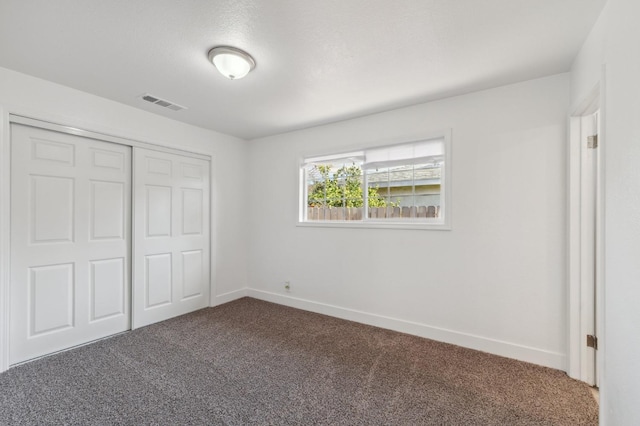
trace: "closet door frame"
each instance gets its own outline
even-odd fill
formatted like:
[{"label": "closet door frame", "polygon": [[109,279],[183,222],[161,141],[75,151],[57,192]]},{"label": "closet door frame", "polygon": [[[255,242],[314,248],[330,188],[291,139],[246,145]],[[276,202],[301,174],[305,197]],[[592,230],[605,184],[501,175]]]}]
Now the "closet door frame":
[{"label": "closet door frame", "polygon": [[[136,148],[142,148],[209,161],[209,251],[210,255],[209,270],[209,306],[211,306],[215,293],[215,254],[214,250],[215,228],[213,220],[215,216],[214,204],[215,196],[213,173],[214,165],[213,152],[203,152],[196,150],[177,149],[166,145],[141,141],[125,136],[118,136],[100,131],[84,130],[85,125],[75,125],[72,120],[64,119],[65,124],[60,124],[60,117],[46,117],[41,114],[35,114],[31,111],[23,111],[18,108],[7,109],[0,105],[0,172],[0,373],[6,371],[9,367],[10,323],[10,283],[11,247],[10,241],[11,235],[11,132],[11,123],[20,124],[89,138]],[[135,242],[132,237],[131,250],[132,258],[135,248]],[[132,199],[135,199],[135,186],[132,185]],[[131,278],[132,296],[134,283],[132,273]],[[132,220],[132,236],[136,234]],[[133,257],[130,262],[133,266]]]}]

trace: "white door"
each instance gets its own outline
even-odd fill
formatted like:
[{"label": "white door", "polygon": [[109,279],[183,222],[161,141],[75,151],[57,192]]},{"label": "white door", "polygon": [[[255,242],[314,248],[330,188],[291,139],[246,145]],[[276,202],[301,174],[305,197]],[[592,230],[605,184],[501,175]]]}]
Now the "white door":
[{"label": "white door", "polygon": [[134,256],[133,329],[209,306],[210,261],[209,212],[209,161],[134,147]]},{"label": "white door", "polygon": [[130,228],[131,148],[124,146],[18,124],[11,124],[11,256],[10,363],[13,364],[130,329]]},{"label": "white door", "polygon": [[581,131],[582,135],[581,148],[581,247],[581,282],[582,338],[585,345],[581,353],[582,379],[589,384],[597,386],[597,342],[593,339],[589,339],[594,346],[586,347],[587,336],[598,336],[597,329],[597,302],[596,298],[598,281],[598,252],[599,196],[598,192],[599,184],[598,148],[599,118],[599,112],[581,117]]}]

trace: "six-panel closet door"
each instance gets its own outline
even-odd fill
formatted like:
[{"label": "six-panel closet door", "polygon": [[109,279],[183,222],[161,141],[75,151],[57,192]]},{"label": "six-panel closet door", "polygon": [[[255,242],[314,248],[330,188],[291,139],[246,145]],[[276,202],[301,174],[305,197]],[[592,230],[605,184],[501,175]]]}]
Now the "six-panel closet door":
[{"label": "six-panel closet door", "polygon": [[101,135],[80,131],[69,132],[60,126],[45,124],[42,128],[33,119],[11,124],[11,259],[9,364],[15,364],[209,306],[210,278],[210,162],[205,156],[189,156],[128,146],[108,137],[109,142],[97,139]]},{"label": "six-panel closet door", "polygon": [[11,127],[11,258],[10,317],[10,365],[130,329],[131,147],[14,123]]},{"label": "six-panel closet door", "polygon": [[134,252],[133,329],[206,307],[209,303],[210,264],[209,211],[210,161],[140,148],[134,148]]}]

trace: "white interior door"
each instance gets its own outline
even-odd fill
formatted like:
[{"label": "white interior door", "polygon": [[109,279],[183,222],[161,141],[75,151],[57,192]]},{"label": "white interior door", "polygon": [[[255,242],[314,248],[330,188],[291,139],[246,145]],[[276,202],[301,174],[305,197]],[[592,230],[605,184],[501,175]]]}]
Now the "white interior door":
[{"label": "white interior door", "polygon": [[11,262],[10,363],[13,364],[130,329],[130,228],[131,148],[124,146],[18,124],[11,124]]},{"label": "white interior door", "polygon": [[209,303],[210,270],[209,189],[209,161],[134,147],[134,260],[133,329],[206,307]]},{"label": "white interior door", "polygon": [[581,333],[584,346],[581,352],[582,379],[590,385],[597,385],[597,348],[586,346],[587,336],[597,336],[596,300],[597,268],[598,203],[598,149],[597,145],[598,125],[598,112],[593,114],[581,117],[581,132],[582,136],[581,147],[581,245]]}]

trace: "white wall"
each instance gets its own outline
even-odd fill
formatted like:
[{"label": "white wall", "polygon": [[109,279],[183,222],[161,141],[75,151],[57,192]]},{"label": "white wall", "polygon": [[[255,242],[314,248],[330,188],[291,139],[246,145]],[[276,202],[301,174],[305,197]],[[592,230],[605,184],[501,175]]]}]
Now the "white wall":
[{"label": "white wall", "polygon": [[[565,235],[565,165],[566,115],[569,104],[569,75],[563,74],[323,126],[251,141],[249,150],[250,190],[249,294],[256,297],[447,341],[557,368],[565,368],[566,340]],[[447,128],[452,128],[453,158],[453,231],[322,228],[296,227],[298,204],[297,160],[301,155],[328,153],[363,144],[414,137]],[[291,280],[291,292],[285,292],[283,281]]]},{"label": "white wall", "polygon": [[604,43],[606,19],[608,9],[606,5],[601,15],[595,24],[573,62],[571,72],[571,112],[582,106],[581,103],[590,95],[594,88],[598,84],[602,71],[603,61],[605,48]]},{"label": "white wall", "polygon": [[[43,80],[9,70],[0,67],[0,108],[5,113],[16,113],[61,124],[71,125],[82,129],[184,149],[191,149],[212,155],[213,185],[216,189],[212,207],[213,218],[212,229],[213,233],[212,262],[214,268],[215,295],[218,296],[244,289],[246,285],[246,233],[242,207],[246,199],[244,192],[246,181],[241,170],[247,155],[247,142],[230,136],[189,125]],[[0,133],[4,147],[8,142],[8,131]],[[236,211],[220,207],[228,205],[240,206]],[[7,163],[2,161],[4,180]],[[229,298],[222,296],[217,301],[225,301]]]},{"label": "white wall", "polygon": [[640,13],[640,3],[636,0],[610,0],[592,33],[574,63],[572,71],[573,81],[572,104],[578,104],[589,89],[598,83],[602,64],[606,65],[603,150],[604,160],[604,201],[605,205],[604,268],[604,334],[601,345],[604,355],[604,364],[601,379],[601,422],[606,425],[640,425],[640,300],[640,49],[640,26],[636,23]]}]

